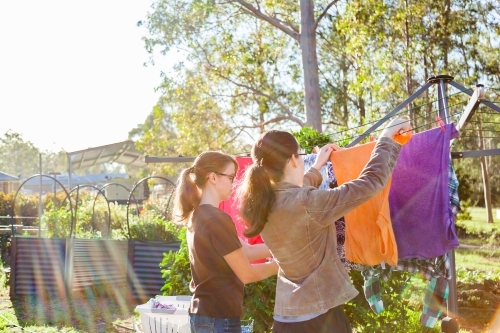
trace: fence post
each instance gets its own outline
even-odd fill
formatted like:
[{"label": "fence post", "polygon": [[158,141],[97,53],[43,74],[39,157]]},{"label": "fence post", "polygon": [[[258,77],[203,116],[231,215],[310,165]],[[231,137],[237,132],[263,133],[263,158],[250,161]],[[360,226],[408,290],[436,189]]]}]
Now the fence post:
[{"label": "fence post", "polygon": [[64,275],[66,287],[69,298],[71,298],[72,294],[73,284],[73,268],[74,246],[74,238],[70,237],[66,239],[66,251],[65,270]]}]

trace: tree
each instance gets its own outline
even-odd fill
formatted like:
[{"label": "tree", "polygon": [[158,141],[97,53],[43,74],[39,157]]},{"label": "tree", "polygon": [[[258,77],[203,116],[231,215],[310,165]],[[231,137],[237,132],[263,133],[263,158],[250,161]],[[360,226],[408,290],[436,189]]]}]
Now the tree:
[{"label": "tree", "polygon": [[38,148],[36,148],[32,142],[24,140],[21,134],[11,131],[7,131],[0,139],[0,170],[13,175],[27,177],[34,174],[39,173],[39,156],[40,152]]},{"label": "tree", "polygon": [[[312,0],[300,0],[298,4],[287,1],[271,1],[263,3],[259,1],[248,2],[243,0],[218,1],[159,0],[154,6],[155,11],[148,17],[147,24],[152,36],[147,41],[148,49],[152,50],[154,45],[162,45],[165,52],[176,46],[187,47],[190,52],[201,46],[198,42],[209,35],[213,40],[224,27],[240,28],[232,31],[231,38],[236,38],[239,33],[243,33],[242,27],[243,19],[240,14],[245,14],[254,19],[246,20],[256,24],[255,19],[260,20],[283,33],[289,38],[288,42],[293,42],[294,48],[298,47],[302,72],[302,81],[306,118],[305,125],[311,126],[317,130],[322,131],[321,115],[320,91],[316,42],[316,33],[318,25],[329,9],[335,4],[337,0],[320,4],[316,9]],[[275,102],[275,95],[252,89],[248,84],[226,78],[235,85],[241,84],[240,88],[246,87],[249,93]]]},{"label": "tree", "polygon": [[[321,124],[333,140],[349,141],[412,94],[432,75],[449,74],[466,87],[474,86],[481,79],[494,86],[500,82],[499,31],[500,4],[492,0],[477,1],[471,0],[410,1],[406,0],[286,1],[259,1],[157,0],[145,23],[149,32],[145,39],[147,49],[152,53],[158,48],[166,54],[178,50],[184,58],[171,71],[164,73],[163,95],[152,115],[155,122],[169,124],[168,144],[157,140],[162,137],[159,130],[149,126],[138,144],[143,151],[169,154],[196,155],[202,148],[221,149],[231,153],[247,152],[249,143],[262,131],[275,128],[295,130],[310,124],[309,111],[320,105]],[[431,89],[401,112],[409,115],[417,132],[436,126],[436,99]],[[447,92],[452,121],[457,121],[469,96],[452,89]],[[475,143],[457,140],[455,144],[457,151]],[[481,178],[479,164],[470,162],[474,172]],[[319,100],[308,89],[319,88]],[[201,117],[208,114],[209,124]],[[304,103],[308,116],[303,115]],[[475,186],[475,194],[482,192]],[[496,184],[490,187],[495,193]],[[489,183],[496,181],[493,175]]]}]

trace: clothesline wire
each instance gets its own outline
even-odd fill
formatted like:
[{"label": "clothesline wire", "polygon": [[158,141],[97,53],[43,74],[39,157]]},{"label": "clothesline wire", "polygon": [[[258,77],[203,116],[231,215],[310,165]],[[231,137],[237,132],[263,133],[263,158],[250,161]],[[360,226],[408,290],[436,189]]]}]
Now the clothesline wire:
[{"label": "clothesline wire", "polygon": [[[493,130],[486,128],[482,128],[481,130],[486,132],[499,133],[500,133],[500,131],[498,130]],[[461,129],[461,131],[477,131],[477,129],[475,128],[463,128],[465,129]]]},{"label": "clothesline wire", "polygon": [[489,124],[500,124],[500,122],[496,122],[480,121],[469,121],[469,123],[474,123]]},{"label": "clothesline wire", "polygon": [[[344,130],[327,134],[326,135],[331,137],[335,135],[345,133],[353,130],[359,128],[365,127],[365,126],[379,122],[381,120],[388,120],[404,112],[408,112],[412,110],[418,109],[428,105],[433,104],[445,98],[449,98],[453,96],[461,93],[467,91],[474,90],[470,88],[466,88],[468,89],[460,90],[455,93],[447,95],[444,97],[428,102],[415,106],[409,109],[403,109],[394,114],[390,116],[385,116],[379,119],[357,126]],[[357,136],[350,136],[352,137],[347,137],[334,141],[335,142],[344,141],[348,139],[352,140]],[[460,102],[459,102],[452,105],[448,105],[448,109],[461,104],[469,101],[465,100]],[[426,118],[429,116],[424,114],[420,116],[415,116],[414,119]],[[425,124],[411,129],[413,130],[424,127],[429,125],[430,123]],[[251,156],[249,152],[244,152],[245,153],[235,154],[237,155]],[[463,113],[461,111],[444,118],[450,118],[458,114]],[[376,129],[371,133],[383,130],[383,129]],[[439,108],[435,111],[440,111],[445,108]],[[306,149],[309,148],[314,148],[311,146],[309,147],[301,147]],[[402,131],[401,135],[409,131]]]},{"label": "clothesline wire", "polygon": [[[433,104],[445,98],[440,98],[435,100],[418,105],[413,107],[409,109],[404,109],[404,108],[395,114],[391,116],[387,116],[387,115],[381,118],[375,120],[371,122],[368,122],[362,125],[351,127],[349,129],[341,131],[328,134],[327,135],[331,136],[336,134],[345,132],[350,130],[359,128],[363,127],[367,125],[373,124],[381,120],[385,119],[389,119],[398,115],[401,113],[408,112],[414,110],[419,109],[425,106]],[[468,88],[470,89],[461,90],[453,94],[447,95],[446,98],[448,98],[463,92],[465,91],[472,90],[472,89]],[[451,107],[455,105],[465,103],[463,102],[468,102],[468,100],[466,100],[453,105],[447,107]],[[416,116],[415,119],[420,119],[418,118],[426,117],[426,115],[421,115],[423,116]],[[443,109],[438,109],[441,110]]]},{"label": "clothesline wire", "polygon": [[[351,131],[351,130],[367,126],[368,125],[373,124],[383,119],[388,120],[398,115],[403,112],[406,112],[406,110],[402,110],[391,116],[385,116],[379,119],[372,122],[369,122],[359,126],[352,127],[348,129],[340,131],[327,134],[326,135],[330,136],[330,137],[334,135],[343,133]],[[462,104],[467,101],[463,101],[452,105],[449,105],[448,108],[449,108]],[[413,118],[415,119],[425,118],[429,115],[420,115],[422,116],[417,116]],[[436,110],[439,112],[445,108],[440,108]],[[374,132],[381,130],[382,129],[378,129],[373,131]]]},{"label": "clothesline wire", "polygon": [[[483,139],[487,138],[498,139],[496,138],[500,139],[500,136],[482,136]],[[463,135],[460,136],[456,139],[463,138],[478,138],[477,134],[476,136],[461,136]]]},{"label": "clothesline wire", "polygon": [[[413,131],[420,128],[430,126],[428,125],[433,124],[436,122],[434,121],[415,127],[413,127],[410,131]],[[341,141],[349,140],[350,141],[356,137],[357,136],[349,136],[351,137],[347,137],[331,142],[333,143],[337,143]],[[462,111],[451,114],[447,117],[442,118],[443,120],[450,119],[453,117],[462,113]],[[244,153],[235,154],[238,156],[250,156],[250,152],[242,152]],[[341,131],[336,133],[328,134],[326,135],[332,136],[333,134],[342,133],[348,132],[350,129],[349,130]],[[384,128],[373,130],[372,133],[380,131],[382,131]],[[303,146],[304,149],[314,148],[314,146]],[[447,107],[449,108],[460,104],[462,103],[458,103]],[[400,134],[403,134],[409,131],[401,131]],[[392,126],[384,127],[386,128],[390,128],[398,125],[394,125]],[[393,117],[389,117],[388,119],[392,118]]]},{"label": "clothesline wire", "polygon": [[[401,131],[400,134],[403,134],[411,131],[415,131],[415,130],[420,128],[427,127],[431,124],[435,124],[435,122],[430,122],[419,126],[414,127],[410,130],[406,131]],[[352,136],[350,137],[346,137],[332,142],[334,143],[338,143],[342,141],[348,140],[350,141],[356,137],[357,136]],[[460,112],[455,113],[443,118],[443,120],[448,119],[458,114],[462,114],[461,110]],[[384,130],[385,129],[383,128],[375,130],[372,133]],[[301,147],[305,149],[312,148],[314,148],[311,146],[305,147]],[[393,125],[391,126],[384,127],[386,128],[390,128],[399,125]]]},{"label": "clothesline wire", "polygon": [[489,112],[479,111],[474,112],[477,114],[495,115],[497,116],[500,115],[500,113],[498,112]]},{"label": "clothesline wire", "polygon": [[[444,117],[443,120],[448,119],[454,116],[462,113],[462,111],[459,112],[451,114],[447,117]],[[412,130],[416,130],[415,129],[427,126],[431,123],[435,123],[434,122],[433,120],[432,122],[419,126],[413,128]],[[334,134],[344,133],[349,131],[350,129],[349,130],[341,131],[329,135],[331,136]],[[380,131],[381,131],[385,128],[380,128],[372,131],[372,133]],[[459,103],[452,105],[448,106],[448,108],[450,108],[457,105],[464,103],[462,102],[463,103]],[[388,126],[387,128],[389,128],[398,125]],[[409,131],[404,131],[400,133],[402,134],[407,132]],[[441,108],[437,110],[440,111],[444,108]],[[421,117],[417,117],[420,118],[426,117],[428,116],[423,116]],[[393,117],[393,116],[386,118],[389,119]],[[345,138],[342,139],[337,141],[345,140]],[[310,147],[303,147],[306,148],[312,148]],[[352,139],[355,137],[349,137]]]}]

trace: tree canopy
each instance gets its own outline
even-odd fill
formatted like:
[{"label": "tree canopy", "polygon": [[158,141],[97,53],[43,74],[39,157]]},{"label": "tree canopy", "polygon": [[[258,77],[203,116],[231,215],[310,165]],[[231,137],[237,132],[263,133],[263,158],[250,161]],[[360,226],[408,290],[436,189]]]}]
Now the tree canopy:
[{"label": "tree canopy", "polygon": [[[144,37],[145,47],[151,54],[151,66],[158,49],[164,57],[178,52],[182,59],[169,70],[163,70],[162,96],[144,123],[133,131],[139,148],[150,155],[174,155],[195,156],[204,150],[218,149],[235,154],[249,151],[249,146],[261,132],[271,129],[299,130],[306,125],[330,136],[332,142],[347,142],[418,90],[432,75],[447,74],[466,87],[471,89],[479,82],[498,89],[500,82],[500,3],[493,0],[440,0],[436,1],[382,0],[294,0],[155,0],[147,19],[138,23],[147,26],[148,34]],[[415,131],[436,127],[437,92],[431,88],[400,113],[411,118]],[[469,97],[456,89],[448,89],[451,121],[457,121]],[[470,125],[456,142],[456,150],[479,148],[478,133]],[[483,136],[488,147],[499,147],[499,141],[494,134],[500,129],[493,115],[484,115],[482,119],[492,122]],[[470,159],[455,162],[465,170],[473,164],[475,172],[481,173],[477,160]],[[153,172],[175,173],[175,167],[153,166]],[[490,181],[495,192],[500,188],[499,182],[494,175]],[[494,157],[487,159],[491,169],[498,162]],[[492,92],[491,101],[499,97]]]}]

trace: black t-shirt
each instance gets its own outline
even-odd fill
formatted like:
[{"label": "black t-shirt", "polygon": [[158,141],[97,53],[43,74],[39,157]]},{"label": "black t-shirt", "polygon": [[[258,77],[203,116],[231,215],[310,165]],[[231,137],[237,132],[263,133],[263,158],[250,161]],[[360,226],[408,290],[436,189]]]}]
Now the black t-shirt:
[{"label": "black t-shirt", "polygon": [[222,257],[242,247],[237,235],[236,228],[230,216],[221,210],[211,205],[205,204],[196,208],[191,217],[191,227],[187,232],[187,241],[189,250],[192,279],[189,286],[193,296],[189,312],[214,318],[224,318],[241,317],[243,313],[243,284]]}]

